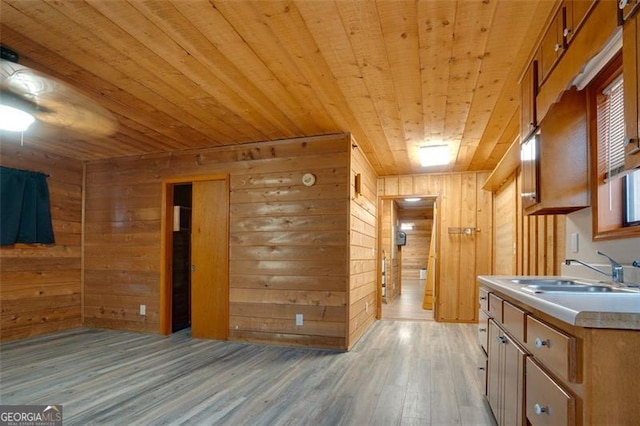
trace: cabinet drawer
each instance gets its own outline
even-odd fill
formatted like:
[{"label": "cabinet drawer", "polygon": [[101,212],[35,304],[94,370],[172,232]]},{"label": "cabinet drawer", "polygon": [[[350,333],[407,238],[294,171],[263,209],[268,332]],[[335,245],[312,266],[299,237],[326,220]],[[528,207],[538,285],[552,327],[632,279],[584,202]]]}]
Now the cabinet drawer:
[{"label": "cabinet drawer", "polygon": [[551,371],[557,375],[560,379],[572,382],[576,382],[577,363],[576,342],[575,338],[540,321],[530,316],[526,316],[526,345],[528,350],[543,364]]},{"label": "cabinet drawer", "polygon": [[488,323],[489,317],[485,311],[481,310],[479,311],[478,334],[478,341],[486,354],[488,350],[487,341],[488,343]]},{"label": "cabinet drawer", "polygon": [[503,326],[518,342],[525,342],[525,324],[526,312],[505,300],[503,303]]},{"label": "cabinet drawer", "polygon": [[492,318],[494,318],[498,323],[502,323],[503,319],[503,299],[499,297],[492,293],[489,293],[489,312]]},{"label": "cabinet drawer", "polygon": [[489,291],[486,289],[481,287],[479,290],[479,303],[480,309],[488,312],[489,310]]},{"label": "cabinet drawer", "polygon": [[526,359],[526,415],[528,422],[532,425],[560,426],[575,425],[575,400],[573,396],[566,391],[548,375],[530,358]]}]

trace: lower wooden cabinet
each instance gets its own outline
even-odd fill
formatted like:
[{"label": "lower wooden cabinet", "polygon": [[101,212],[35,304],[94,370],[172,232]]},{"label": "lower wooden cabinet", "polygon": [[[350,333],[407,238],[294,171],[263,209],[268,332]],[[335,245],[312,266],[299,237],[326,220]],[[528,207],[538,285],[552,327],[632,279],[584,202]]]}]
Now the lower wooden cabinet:
[{"label": "lower wooden cabinet", "polygon": [[510,338],[493,319],[489,320],[487,390],[489,404],[499,425],[517,426],[526,424],[524,414],[525,361],[527,357],[526,351]]},{"label": "lower wooden cabinet", "polygon": [[574,426],[609,425],[640,426],[640,371],[638,359],[640,352],[640,329],[587,328],[570,325],[531,306],[491,288],[481,286],[480,313],[481,322],[477,325],[481,356],[477,362],[480,369],[486,363],[486,398],[499,425],[553,425]]}]

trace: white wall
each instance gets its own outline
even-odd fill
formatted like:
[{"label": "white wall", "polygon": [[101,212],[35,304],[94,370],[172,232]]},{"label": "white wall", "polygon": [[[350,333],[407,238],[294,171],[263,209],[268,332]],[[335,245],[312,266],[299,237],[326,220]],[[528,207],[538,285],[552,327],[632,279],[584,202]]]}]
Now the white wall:
[{"label": "white wall", "polygon": [[[567,215],[566,230],[566,258],[575,258],[607,271],[611,270],[610,263],[605,257],[598,255],[595,251],[600,250],[625,266],[625,281],[639,283],[640,279],[640,269],[630,266],[634,260],[640,260],[640,237],[592,242],[592,216],[591,207]],[[601,280],[607,277],[578,264],[573,264],[569,266],[562,264],[562,275],[574,277],[596,279]],[[578,251],[574,252],[572,246],[572,236],[575,232],[579,236]]]}]

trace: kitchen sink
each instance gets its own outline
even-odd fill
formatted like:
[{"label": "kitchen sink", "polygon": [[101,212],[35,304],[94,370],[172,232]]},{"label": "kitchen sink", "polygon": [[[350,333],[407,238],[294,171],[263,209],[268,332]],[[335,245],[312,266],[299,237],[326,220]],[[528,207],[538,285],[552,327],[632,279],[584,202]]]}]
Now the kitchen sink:
[{"label": "kitchen sink", "polygon": [[575,281],[571,280],[547,278],[528,278],[524,279],[512,279],[511,282],[516,284],[529,285],[533,285],[556,286],[560,285],[562,286],[571,285],[575,285]]},{"label": "kitchen sink", "polygon": [[636,291],[622,288],[600,285],[578,284],[572,282],[569,284],[530,284],[523,287],[523,290],[535,293],[556,293],[560,292],[573,293],[624,293],[628,294],[637,293]]}]

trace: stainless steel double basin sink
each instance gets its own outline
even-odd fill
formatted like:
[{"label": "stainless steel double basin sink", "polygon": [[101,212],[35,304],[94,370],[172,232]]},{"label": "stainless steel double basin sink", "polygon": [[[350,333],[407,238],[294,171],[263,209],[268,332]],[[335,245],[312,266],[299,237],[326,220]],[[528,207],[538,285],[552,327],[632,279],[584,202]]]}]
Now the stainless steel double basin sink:
[{"label": "stainless steel double basin sink", "polygon": [[615,287],[611,285],[603,284],[592,284],[574,280],[567,279],[541,278],[527,278],[525,279],[512,279],[511,283],[522,285],[522,290],[533,293],[605,293],[638,294],[638,290],[629,288]]}]

